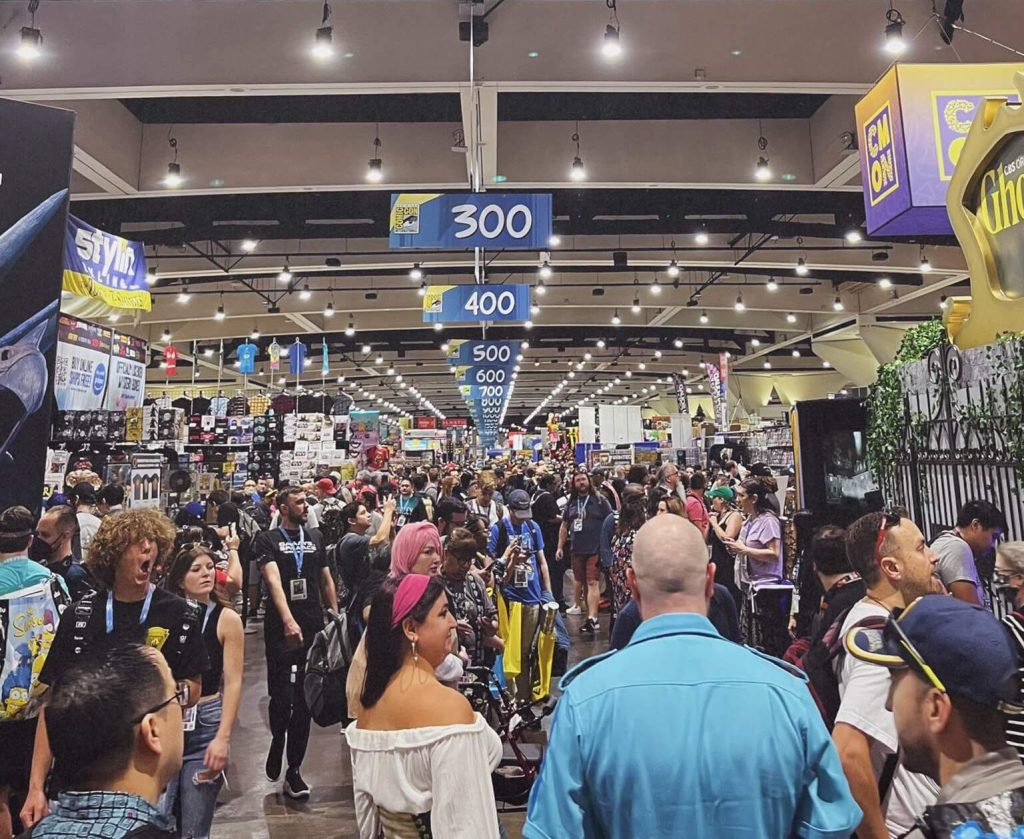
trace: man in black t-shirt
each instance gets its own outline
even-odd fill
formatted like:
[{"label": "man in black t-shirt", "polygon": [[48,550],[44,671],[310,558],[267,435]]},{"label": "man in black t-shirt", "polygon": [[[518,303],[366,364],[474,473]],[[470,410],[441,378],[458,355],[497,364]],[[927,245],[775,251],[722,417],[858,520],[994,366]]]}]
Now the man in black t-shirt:
[{"label": "man in black t-shirt", "polygon": [[[173,548],[175,531],[169,520],[155,509],[128,510],[103,520],[94,539],[95,549],[89,554],[88,569],[99,588],[72,605],[63,616],[39,677],[40,687],[48,686],[67,665],[98,639],[115,635],[142,642],[162,652],[176,682],[187,684],[190,705],[195,705],[201,694],[201,678],[209,664],[201,632],[200,607],[152,584],[149,577],[157,564],[166,564]],[[28,828],[46,814],[48,807],[44,786],[51,762],[51,753],[45,723],[45,709],[39,716],[29,792],[20,818]]]},{"label": "man in black t-shirt", "polygon": [[557,544],[556,560],[564,560],[567,543],[571,548],[571,562],[574,575],[575,603],[567,614],[580,614],[585,607],[587,618],[581,628],[582,633],[594,633],[599,626],[598,615],[600,596],[600,571],[599,564],[600,534],[605,518],[612,513],[611,507],[603,495],[596,492],[585,468],[580,468],[573,477],[573,490],[564,513]]},{"label": "man in black t-shirt", "polygon": [[[540,478],[538,491],[532,498],[532,517],[540,528],[545,546],[553,545],[557,547],[562,516],[555,494],[559,484],[558,477],[547,473]],[[552,593],[561,610],[565,612],[566,606],[564,600],[564,577],[568,566],[564,559],[557,559],[553,553],[549,563]]]},{"label": "man in black t-shirt", "polygon": [[274,781],[280,776],[283,755],[287,744],[288,768],[284,784],[284,793],[292,799],[308,799],[311,790],[299,774],[309,738],[311,716],[305,702],[303,687],[307,652],[315,636],[324,626],[324,607],[337,611],[337,595],[320,531],[314,529],[306,530],[307,504],[305,492],[299,487],[288,487],[278,492],[277,501],[282,523],[279,528],[262,533],[256,538],[253,549],[270,594],[271,606],[267,608],[264,629],[272,742],[265,766],[268,779]]}]

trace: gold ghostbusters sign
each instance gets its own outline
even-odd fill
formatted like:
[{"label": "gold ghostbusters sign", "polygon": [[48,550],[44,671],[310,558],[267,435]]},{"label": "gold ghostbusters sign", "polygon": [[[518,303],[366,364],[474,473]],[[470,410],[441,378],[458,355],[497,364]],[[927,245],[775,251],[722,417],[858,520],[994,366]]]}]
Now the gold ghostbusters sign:
[{"label": "gold ghostbusters sign", "polygon": [[[991,343],[1000,332],[1024,330],[1024,108],[1007,104],[1005,97],[984,100],[966,140],[947,193],[947,208],[952,226],[965,254],[971,277],[971,297],[954,298],[947,314],[946,325],[955,343],[963,349]],[[1016,73],[1015,85],[1024,95],[1024,73]]]}]

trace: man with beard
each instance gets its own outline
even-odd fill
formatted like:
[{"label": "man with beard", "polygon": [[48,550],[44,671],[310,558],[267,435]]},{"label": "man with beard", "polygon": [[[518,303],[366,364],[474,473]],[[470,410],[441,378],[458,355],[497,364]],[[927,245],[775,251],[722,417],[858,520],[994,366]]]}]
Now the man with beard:
[{"label": "man with beard", "polygon": [[[927,777],[913,772],[898,761],[898,744],[895,723],[888,704],[891,681],[890,673],[847,654],[836,658],[840,703],[832,735],[852,792],[864,815],[856,834],[863,839],[884,839],[901,835],[913,825],[914,818],[934,801],[939,788]],[[912,521],[889,512],[870,513],[854,522],[847,531],[846,546],[851,567],[861,576],[868,594],[847,611],[839,632],[843,638],[865,625],[884,623],[895,609],[903,609],[917,598],[932,591],[932,577],[937,557],[926,544],[923,534]]]},{"label": "man with beard", "polygon": [[1005,713],[1020,713],[1015,690],[1019,661],[1008,636],[991,612],[953,597],[930,596],[918,597],[896,619],[891,616],[883,629],[858,629],[845,638],[849,653],[871,666],[891,669],[893,684],[889,700],[897,730],[902,764],[907,770],[923,774],[941,785],[936,802],[918,815],[914,829],[904,836],[916,839],[935,837],[1018,835],[1024,825],[1024,767],[1005,739]]},{"label": "man with beard", "polygon": [[258,535],[253,550],[268,588],[271,604],[266,611],[264,633],[267,663],[268,694],[270,698],[269,713],[272,740],[265,768],[268,779],[274,782],[279,778],[286,744],[288,764],[283,793],[294,800],[309,799],[310,791],[300,772],[309,737],[311,716],[305,701],[303,688],[306,656],[315,636],[323,627],[323,608],[338,610],[337,595],[320,531],[307,528],[307,498],[301,487],[293,486],[281,490],[276,496],[281,526]]},{"label": "man with beard", "polygon": [[[140,641],[161,651],[182,691],[188,691],[188,704],[193,705],[200,699],[202,674],[209,668],[202,632],[199,607],[155,585],[149,580],[155,566],[165,564],[174,547],[175,530],[165,515],[153,509],[135,509],[105,518],[94,537],[86,566],[98,588],[69,608],[61,621],[39,677],[40,687],[48,686],[77,657],[99,639],[114,635]],[[44,709],[38,717],[29,791],[20,819],[28,828],[48,813],[48,801],[43,787],[52,762]]]}]

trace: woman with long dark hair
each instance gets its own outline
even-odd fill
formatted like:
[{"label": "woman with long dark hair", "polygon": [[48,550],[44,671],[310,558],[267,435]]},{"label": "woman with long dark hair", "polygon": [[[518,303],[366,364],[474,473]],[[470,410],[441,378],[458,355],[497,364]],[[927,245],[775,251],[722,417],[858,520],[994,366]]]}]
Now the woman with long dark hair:
[{"label": "woman with long dark hair", "polygon": [[613,615],[617,615],[632,597],[626,581],[626,572],[632,565],[632,553],[635,534],[646,521],[645,500],[642,485],[628,484],[622,494],[622,507],[618,514],[616,529],[611,541],[611,551],[613,559],[609,574],[613,596]]},{"label": "woman with long dark hair", "polygon": [[186,711],[182,768],[169,782],[164,800],[164,813],[173,819],[177,801],[179,835],[201,839],[209,837],[218,795],[223,783],[230,752],[230,739],[240,704],[244,656],[244,637],[241,618],[215,591],[216,559],[210,548],[199,543],[181,549],[168,566],[163,586],[173,593],[199,603],[203,608],[202,635],[211,667],[202,676],[202,688],[199,703]]},{"label": "woman with long dark hair", "polygon": [[367,666],[361,697],[362,713],[345,731],[352,761],[356,817],[362,839],[400,839],[407,837],[496,839],[499,835],[490,775],[501,759],[502,749],[499,737],[471,707],[465,697],[439,683],[434,672],[447,656],[455,624],[441,578],[412,573],[398,581],[388,580],[373,600],[366,636]]}]

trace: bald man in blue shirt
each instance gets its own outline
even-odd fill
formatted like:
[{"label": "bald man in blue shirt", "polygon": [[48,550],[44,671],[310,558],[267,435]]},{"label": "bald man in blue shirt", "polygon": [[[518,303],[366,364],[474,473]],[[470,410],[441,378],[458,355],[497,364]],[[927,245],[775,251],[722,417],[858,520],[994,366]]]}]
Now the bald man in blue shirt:
[{"label": "bald man in blue shirt", "polygon": [[646,523],[636,536],[629,582],[645,620],[624,649],[586,660],[566,675],[541,773],[532,791],[523,835],[528,839],[663,837],[751,839],[838,839],[851,835],[861,818],[828,733],[801,673],[784,663],[721,638],[706,616],[716,573],[698,529],[678,516],[659,516]]}]

